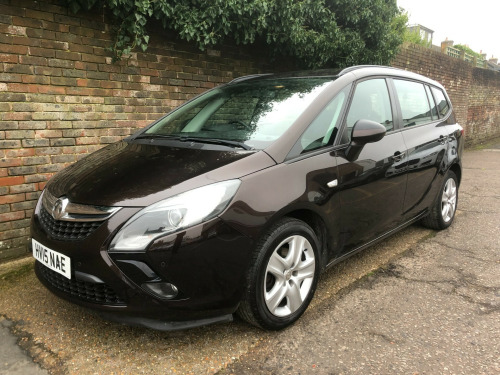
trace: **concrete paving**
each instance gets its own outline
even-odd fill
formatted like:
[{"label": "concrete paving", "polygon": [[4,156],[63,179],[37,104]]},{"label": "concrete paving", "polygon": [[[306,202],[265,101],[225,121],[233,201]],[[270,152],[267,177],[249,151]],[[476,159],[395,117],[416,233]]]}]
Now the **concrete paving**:
[{"label": "concrete paving", "polygon": [[46,370],[41,369],[39,365],[33,362],[32,358],[16,344],[18,338],[12,334],[9,329],[13,323],[1,317],[0,318],[0,375],[24,375],[28,374],[33,375],[41,375],[48,374]]},{"label": "concrete paving", "polygon": [[356,283],[336,297],[324,301],[307,320],[273,336],[226,369],[222,374],[468,374],[500,374],[500,151],[495,144],[490,150],[467,152],[464,158],[464,168],[459,200],[459,211],[452,226],[415,246],[409,251],[377,272]]},{"label": "concrete paving", "polygon": [[123,326],[105,321],[88,311],[54,296],[38,282],[32,271],[32,258],[0,266],[0,374],[12,374],[17,365],[32,365],[17,373],[31,374],[40,369],[33,360],[52,374],[93,374],[97,373],[150,374],[406,374],[500,374],[500,159],[499,142],[484,150],[469,151],[464,154],[464,173],[459,198],[459,210],[452,227],[440,233],[414,225],[336,266],[323,275],[311,306],[295,325],[281,332],[265,332],[240,321],[173,333]]}]

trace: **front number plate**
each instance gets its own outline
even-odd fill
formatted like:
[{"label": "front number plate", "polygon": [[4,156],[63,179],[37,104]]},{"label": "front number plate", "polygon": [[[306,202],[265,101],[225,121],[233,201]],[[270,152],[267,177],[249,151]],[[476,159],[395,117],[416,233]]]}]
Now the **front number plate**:
[{"label": "front number plate", "polygon": [[64,276],[69,279],[71,279],[71,263],[70,258],[62,254],[50,249],[33,239],[32,238],[32,243],[33,255],[36,259],[49,268],[54,271]]}]

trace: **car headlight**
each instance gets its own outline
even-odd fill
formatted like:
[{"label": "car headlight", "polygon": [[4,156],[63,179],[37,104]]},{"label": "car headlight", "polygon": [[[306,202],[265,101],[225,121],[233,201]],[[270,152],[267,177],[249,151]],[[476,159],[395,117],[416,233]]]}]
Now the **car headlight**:
[{"label": "car headlight", "polygon": [[240,180],[228,180],[191,190],[153,204],[143,209],[130,218],[115,236],[110,246],[110,251],[131,251],[144,250],[153,239],[206,221],[216,216],[225,209],[235,194],[241,182]]}]

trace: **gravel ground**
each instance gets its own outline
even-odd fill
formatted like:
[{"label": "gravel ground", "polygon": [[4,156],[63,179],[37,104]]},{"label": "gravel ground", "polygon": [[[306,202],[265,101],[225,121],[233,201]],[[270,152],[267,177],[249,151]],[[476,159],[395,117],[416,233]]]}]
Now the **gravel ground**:
[{"label": "gravel ground", "polygon": [[219,374],[351,374],[355,375],[374,374],[485,374],[500,374],[500,203],[500,152],[496,150],[467,152],[464,162],[464,172],[459,201],[459,209],[453,225],[416,244],[409,250],[372,274],[354,283],[330,298],[324,300],[303,320],[289,329],[272,335]]},{"label": "gravel ground", "polygon": [[[105,321],[90,311],[55,297],[38,282],[32,270],[33,259],[19,261],[22,272],[12,274],[12,269],[5,280],[5,270],[0,269],[0,279],[4,278],[0,287],[0,314],[14,323],[10,330],[20,338],[20,343],[41,366],[50,370],[51,374],[189,374],[213,374],[226,367],[256,346],[267,340],[273,335],[239,321],[178,332],[159,332],[143,328],[129,327]],[[365,275],[375,270],[415,244],[428,237],[431,231],[417,226],[413,226],[329,270],[322,278],[315,297],[303,318],[315,311],[320,304]]]},{"label": "gravel ground", "polygon": [[[33,259],[20,260],[15,266],[0,265],[0,316],[10,321],[10,331],[19,338],[19,344],[44,368],[53,374],[157,374],[270,373],[308,373],[314,369],[321,373],[408,373],[412,366],[395,368],[377,367],[381,371],[369,372],[370,367],[358,366],[359,359],[372,350],[383,358],[398,358],[398,344],[406,342],[404,329],[411,328],[410,319],[407,326],[398,331],[392,326],[393,320],[380,315],[388,305],[376,305],[374,297],[380,293],[389,301],[393,314],[402,314],[395,307],[408,301],[408,292],[421,291],[415,308],[418,312],[425,311],[425,300],[436,291],[427,284],[419,289],[419,282],[406,289],[397,284],[402,282],[397,273],[408,269],[418,273],[414,278],[425,279],[428,262],[441,249],[427,246],[435,240],[436,232],[414,225],[334,267],[322,276],[316,295],[303,317],[292,327],[278,333],[268,333],[239,321],[178,332],[159,332],[143,328],[129,327],[105,321],[90,311],[55,297],[38,282],[32,270]],[[460,208],[464,205],[469,211],[458,211],[456,233],[467,234],[458,245],[472,251],[481,238],[496,238],[496,245],[492,245],[491,256],[497,267],[487,269],[474,275],[484,287],[495,288],[498,281],[498,225],[472,227],[468,225],[470,218],[480,223],[498,210],[498,200],[473,178],[467,177],[467,187],[462,190]],[[439,350],[439,344],[451,345],[455,342],[462,343],[459,332],[450,330],[453,334],[448,342],[434,339],[442,323],[430,316],[421,341],[403,352],[408,361],[412,361],[412,352],[431,344],[438,347],[436,357],[447,355],[446,349]],[[367,316],[380,317],[379,326],[370,331],[359,331],[357,321]],[[498,319],[490,323],[494,333],[489,335],[484,325],[476,325],[477,335],[497,338],[494,334],[499,332],[498,313],[492,312],[489,316]],[[423,261],[416,260],[407,264],[408,255],[420,250],[430,256]],[[391,284],[381,290],[375,289],[381,280],[390,280]],[[479,295],[477,303],[491,303],[489,295]],[[450,271],[449,280],[470,280]],[[467,153],[467,158],[482,158],[483,151]],[[463,320],[468,315],[452,310],[451,315]],[[481,206],[475,210],[477,194],[483,197]],[[397,264],[398,269],[391,274],[387,264]],[[464,289],[463,293],[471,298],[474,291]],[[333,367],[332,363],[343,363],[346,367]],[[333,352],[336,356],[334,361],[328,361]],[[445,323],[452,328],[453,319]],[[343,305],[349,299],[353,305]],[[340,315],[332,313],[338,307]],[[440,313],[438,304],[434,313]],[[410,315],[400,315],[409,320]],[[465,355],[465,363],[471,359]],[[493,157],[500,157],[497,151]],[[485,256],[476,254],[479,259]]]}]

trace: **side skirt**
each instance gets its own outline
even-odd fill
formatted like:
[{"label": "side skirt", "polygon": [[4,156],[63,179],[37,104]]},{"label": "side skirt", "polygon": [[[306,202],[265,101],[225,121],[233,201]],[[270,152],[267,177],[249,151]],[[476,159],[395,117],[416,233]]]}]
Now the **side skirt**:
[{"label": "side skirt", "polygon": [[429,213],[427,209],[419,214],[415,217],[395,228],[366,243],[351,251],[331,261],[325,268],[325,270],[333,266],[354,255],[360,251],[377,243],[397,232],[406,227],[418,221],[424,217]]}]

